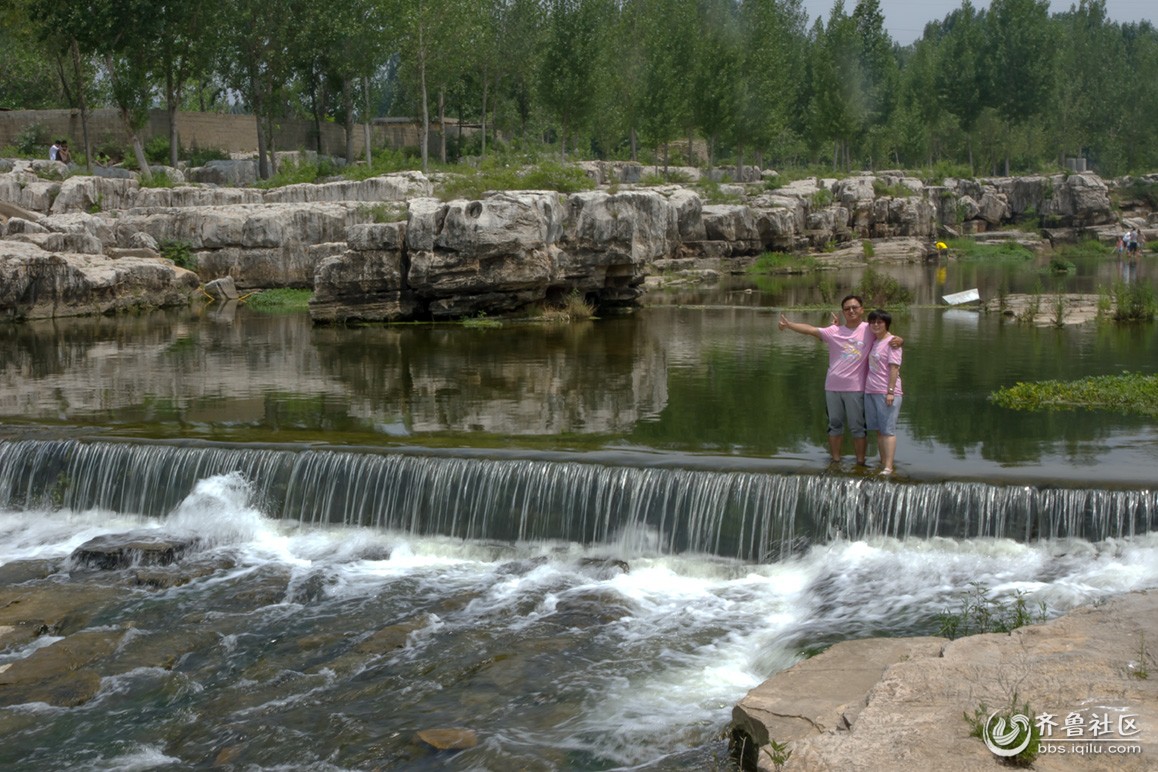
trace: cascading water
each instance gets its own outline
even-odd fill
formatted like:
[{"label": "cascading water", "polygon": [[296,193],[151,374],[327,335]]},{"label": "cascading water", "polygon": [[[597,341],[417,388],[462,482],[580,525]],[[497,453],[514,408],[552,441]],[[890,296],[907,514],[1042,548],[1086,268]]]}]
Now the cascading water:
[{"label": "cascading water", "polygon": [[76,511],[95,507],[150,516],[167,514],[200,478],[234,472],[248,481],[267,515],[302,523],[370,527],[412,534],[510,542],[561,540],[587,545],[610,543],[621,532],[652,532],[657,550],[666,553],[694,552],[759,562],[781,558],[805,544],[879,536],[933,538],[1003,537],[1019,540],[1081,538],[1094,541],[1149,533],[1158,521],[1158,492],[1146,490],[1066,489],[951,482],[900,485],[857,477],[771,474],[621,467],[579,462],[495,459],[392,453],[64,441],[0,442],[0,507],[56,504]]}]

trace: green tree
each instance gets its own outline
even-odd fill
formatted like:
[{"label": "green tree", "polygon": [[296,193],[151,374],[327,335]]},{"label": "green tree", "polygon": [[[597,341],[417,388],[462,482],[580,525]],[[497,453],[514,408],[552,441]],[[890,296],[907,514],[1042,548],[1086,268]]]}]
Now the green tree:
[{"label": "green tree", "polygon": [[264,180],[276,171],[274,131],[277,119],[286,114],[287,88],[293,69],[291,46],[295,25],[292,0],[221,0],[224,23],[218,27],[221,38],[219,68],[227,84],[240,94],[254,114],[258,141],[258,174]]},{"label": "green tree", "polygon": [[1050,94],[1053,84],[1052,76],[1056,37],[1048,14],[1049,0],[993,0],[987,16],[987,60],[990,65],[988,84],[997,110],[1008,128],[1005,146],[1005,175],[1010,174],[1011,131],[1041,119],[1051,104]]},{"label": "green tree", "polygon": [[567,138],[583,129],[594,112],[596,87],[595,78],[600,58],[599,20],[604,9],[600,0],[550,0],[547,22],[547,47],[540,73],[539,87],[544,106],[557,121],[559,126],[560,158],[566,160]]}]

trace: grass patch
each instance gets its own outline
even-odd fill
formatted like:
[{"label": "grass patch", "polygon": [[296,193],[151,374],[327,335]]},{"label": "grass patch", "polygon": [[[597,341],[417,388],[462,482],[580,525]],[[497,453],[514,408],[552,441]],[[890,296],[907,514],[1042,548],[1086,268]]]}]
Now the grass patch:
[{"label": "grass patch", "polygon": [[480,311],[475,317],[462,318],[461,323],[463,327],[474,329],[495,329],[500,328],[504,325],[501,320],[492,317],[488,317],[485,312]]},{"label": "grass patch", "polygon": [[1060,244],[1053,251],[1054,257],[1069,261],[1086,258],[1100,258],[1109,255],[1112,250],[1095,239],[1087,239],[1074,244]]},{"label": "grass patch", "polygon": [[760,275],[767,274],[801,274],[810,272],[817,267],[817,260],[815,256],[809,255],[797,255],[789,253],[771,252],[766,252],[758,256],[755,261],[746,271],[750,274]]},{"label": "grass patch", "polygon": [[458,170],[448,175],[436,186],[436,195],[443,201],[462,199],[477,200],[489,191],[524,190],[550,190],[566,194],[595,189],[595,182],[578,167],[545,161],[530,167],[485,167],[475,170]]},{"label": "grass patch", "polygon": [[1032,251],[1022,245],[1012,241],[988,242],[979,242],[973,239],[964,238],[950,240],[948,244],[958,258],[968,260],[1011,260],[1024,261],[1032,259],[1034,255]]},{"label": "grass patch", "polygon": [[406,221],[408,217],[408,206],[404,203],[381,202],[374,204],[362,204],[357,207],[358,214],[372,223],[390,223]]},{"label": "grass patch", "polygon": [[1145,375],[1127,372],[1120,375],[1092,376],[1072,381],[1053,380],[1030,383],[1017,382],[1014,386],[999,389],[988,396],[989,401],[999,406],[1020,410],[1055,410],[1098,409],[1152,416],[1158,416],[1158,375]]},{"label": "grass patch", "polygon": [[905,198],[915,195],[914,191],[902,183],[887,184],[882,180],[874,177],[873,184],[874,195],[878,197],[884,197]]},{"label": "grass patch", "polygon": [[247,306],[258,311],[270,313],[295,312],[308,310],[308,302],[313,293],[310,289],[278,288],[277,289],[263,290],[249,296],[244,300]]},{"label": "grass patch", "polygon": [[709,204],[734,205],[743,203],[743,196],[733,193],[728,193],[724,192],[719,182],[712,180],[704,180],[698,186],[698,193],[704,203]]},{"label": "grass patch", "polygon": [[318,183],[326,178],[335,176],[339,173],[339,169],[331,160],[323,159],[317,162],[306,162],[298,163],[288,160],[282,162],[276,174],[265,180],[259,180],[254,187],[265,189],[269,189],[304,183]]},{"label": "grass patch", "polygon": [[596,306],[577,290],[572,290],[566,297],[561,307],[543,307],[537,315],[542,321],[561,323],[592,320],[595,316]]},{"label": "grass patch", "polygon": [[380,149],[374,152],[372,156],[372,162],[369,166],[363,162],[347,166],[342,171],[342,176],[350,180],[359,181],[375,177],[398,172],[414,170],[420,166],[420,161],[408,156],[402,150]]}]

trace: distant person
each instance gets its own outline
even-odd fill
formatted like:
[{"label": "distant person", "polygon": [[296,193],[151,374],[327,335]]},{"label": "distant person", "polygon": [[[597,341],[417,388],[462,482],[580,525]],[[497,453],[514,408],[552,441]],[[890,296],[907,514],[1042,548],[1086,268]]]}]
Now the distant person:
[{"label": "distant person", "polygon": [[1134,228],[1130,231],[1131,237],[1127,247],[1128,255],[1132,258],[1137,256],[1143,243],[1143,239],[1140,228]]},{"label": "distant person", "polygon": [[881,308],[868,314],[868,325],[875,339],[869,355],[869,363],[865,386],[865,413],[867,430],[877,432],[877,443],[880,456],[882,476],[893,474],[896,448],[896,426],[902,399],[900,368],[903,354],[901,349],[888,345],[895,337],[890,332],[892,316]]},{"label": "distant person", "polygon": [[69,149],[67,140],[61,140],[59,146],[57,153],[57,160],[68,165],[72,163],[71,153]]},{"label": "distant person", "polygon": [[54,140],[54,141],[49,150],[49,161],[60,161],[59,155],[61,147],[61,140]]},{"label": "distant person", "polygon": [[[841,302],[843,324],[835,323],[822,329],[807,324],[791,322],[781,313],[778,326],[780,330],[789,329],[797,333],[811,335],[826,343],[829,350],[829,366],[825,382],[825,395],[828,420],[827,432],[832,463],[840,463],[841,449],[845,432],[851,433],[857,465],[866,466],[867,441],[865,419],[864,396],[868,365],[868,356],[875,338],[867,323],[862,320],[863,302],[859,296],[849,294]],[[893,335],[889,345],[899,347],[903,344],[903,339]]]}]

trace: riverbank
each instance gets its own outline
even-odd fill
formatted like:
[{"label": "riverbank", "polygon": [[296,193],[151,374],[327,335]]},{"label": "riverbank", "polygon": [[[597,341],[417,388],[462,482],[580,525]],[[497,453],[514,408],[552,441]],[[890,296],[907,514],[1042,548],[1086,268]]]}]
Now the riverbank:
[{"label": "riverbank", "polygon": [[747,758],[760,770],[886,770],[907,769],[970,770],[1000,768],[1000,759],[975,735],[968,717],[981,716],[1013,704],[1029,706],[1030,719],[1045,726],[1034,770],[1141,770],[1154,768],[1158,754],[1158,671],[1154,648],[1158,643],[1158,591],[1140,591],[1076,610],[1044,624],[1022,627],[1010,633],[975,635],[951,641],[941,638],[874,638],[841,643],[770,678],[747,695],[734,710],[734,727],[739,736],[760,747]]}]

